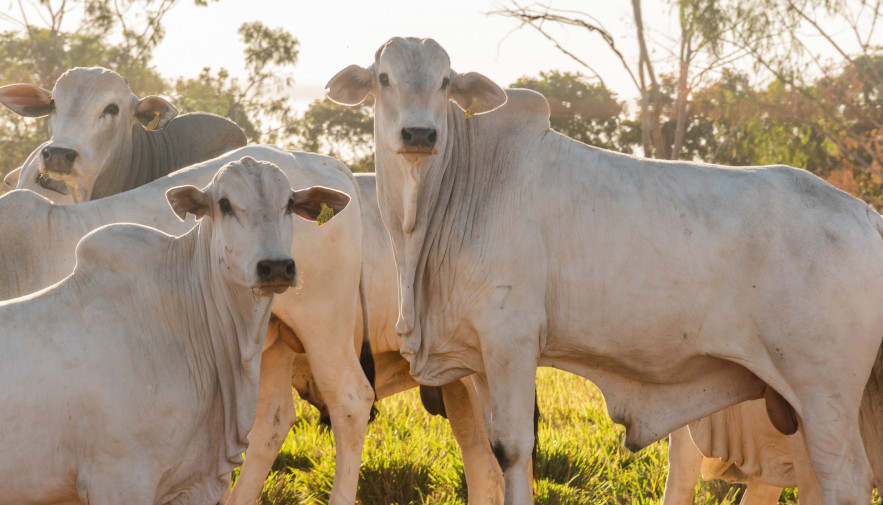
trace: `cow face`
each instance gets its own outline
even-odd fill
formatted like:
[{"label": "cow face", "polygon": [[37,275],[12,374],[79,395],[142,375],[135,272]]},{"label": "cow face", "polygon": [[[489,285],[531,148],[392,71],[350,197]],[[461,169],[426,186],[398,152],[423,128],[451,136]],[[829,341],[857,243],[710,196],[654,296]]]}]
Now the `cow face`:
[{"label": "cow face", "polygon": [[506,102],[506,94],[501,88],[482,75],[475,73],[459,74],[451,70],[449,57],[442,47],[432,39],[392,38],[376,52],[374,65],[365,68],[353,65],[343,70],[333,77],[326,87],[328,97],[338,103],[349,105],[361,103],[370,92],[375,95],[375,140],[378,157],[387,154],[397,155],[411,166],[423,163],[439,152],[439,147],[444,145],[447,133],[448,100],[454,101],[464,112],[468,110],[470,115],[492,111]]},{"label": "cow face", "polygon": [[324,220],[323,215],[339,213],[349,203],[349,195],[332,189],[317,187],[293,191],[284,173],[276,165],[246,157],[222,167],[207,187],[201,190],[192,186],[184,186],[170,189],[167,194],[170,205],[182,221],[190,212],[198,219],[205,217],[200,226],[209,227],[211,238],[211,265],[219,265],[223,276],[237,285],[250,287],[256,295],[267,296],[273,293],[280,293],[296,283],[296,266],[290,254],[292,242],[292,213],[311,221]]},{"label": "cow face", "polygon": [[177,114],[177,109],[164,98],[150,96],[139,100],[131,91],[125,79],[115,72],[101,68],[73,68],[60,77],[51,93],[38,87],[24,84],[14,84],[0,88],[0,102],[18,114],[30,117],[48,116],[51,138],[21,169],[19,188],[35,183],[44,188],[63,194],[70,192],[74,202],[88,200],[96,180],[112,163],[129,163],[132,146],[132,129],[136,122],[152,129],[160,129]]}]

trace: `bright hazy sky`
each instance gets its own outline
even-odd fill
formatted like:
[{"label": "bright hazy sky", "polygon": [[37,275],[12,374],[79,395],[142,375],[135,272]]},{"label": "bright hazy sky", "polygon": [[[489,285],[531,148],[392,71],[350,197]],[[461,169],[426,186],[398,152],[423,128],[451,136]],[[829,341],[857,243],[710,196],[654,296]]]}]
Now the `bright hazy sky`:
[{"label": "bright hazy sky", "polygon": [[[495,9],[495,0],[357,0],[222,0],[205,8],[194,7],[189,0],[183,0],[165,17],[166,38],[154,53],[156,67],[165,77],[196,76],[203,67],[226,68],[235,74],[242,72],[243,48],[236,31],[243,22],[258,20],[270,27],[282,27],[299,40],[299,59],[292,72],[295,82],[294,95],[301,105],[323,96],[324,85],[337,72],[350,64],[369,65],[377,48],[392,36],[430,37],[439,42],[450,54],[453,69],[459,72],[479,71],[505,87],[521,76],[537,76],[540,71],[554,69],[576,71],[582,69],[531,27],[520,28],[514,19],[484,14]],[[578,48],[577,55],[590,62],[604,78],[607,85],[624,99],[637,96],[637,90],[599,37],[586,37],[583,30],[572,29],[568,32],[556,31],[570,48]],[[629,2],[622,0],[553,0],[554,8],[588,11],[618,36],[617,42],[626,56],[637,53]],[[669,11],[659,9],[657,0],[644,0],[645,21],[655,20]]]}]

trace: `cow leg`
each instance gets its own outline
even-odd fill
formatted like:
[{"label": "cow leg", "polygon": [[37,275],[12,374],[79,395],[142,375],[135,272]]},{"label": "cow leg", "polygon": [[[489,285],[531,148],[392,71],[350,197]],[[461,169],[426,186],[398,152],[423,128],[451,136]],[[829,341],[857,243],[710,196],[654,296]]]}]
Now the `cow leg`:
[{"label": "cow leg", "polygon": [[[858,412],[858,401],[851,403],[844,401],[846,394],[828,391],[818,391],[815,396],[807,395],[810,400],[802,402],[805,407],[800,418],[809,458],[818,480],[820,499],[824,505],[865,505],[870,499],[873,477],[859,431]],[[851,409],[846,405],[856,405]]]},{"label": "cow leg", "polygon": [[669,468],[664,491],[662,505],[693,505],[696,485],[700,475],[703,456],[693,442],[688,428],[685,426],[671,433],[669,437],[669,447],[668,452]]},{"label": "cow leg", "polygon": [[818,484],[815,474],[810,464],[809,459],[803,439],[802,435],[798,434],[788,437],[789,448],[794,466],[797,483],[799,501],[800,505],[821,505]]},{"label": "cow leg", "polygon": [[228,491],[219,503],[226,505],[250,505],[255,503],[260,495],[265,480],[279,451],[296,419],[291,387],[291,372],[294,353],[282,339],[269,335],[279,327],[271,324],[268,330],[268,338],[276,340],[263,352],[261,360],[259,397],[254,425],[249,434],[249,445],[245,455],[245,461],[232,492]]},{"label": "cow leg", "polygon": [[746,486],[746,490],[741,499],[738,505],[776,505],[782,492],[782,488],[765,483],[761,481],[752,479]]},{"label": "cow leg", "polygon": [[501,346],[487,345],[482,340],[482,352],[486,374],[476,374],[474,379],[480,390],[486,388],[487,407],[485,407],[485,419],[492,450],[504,474],[504,504],[509,505],[526,505],[532,503],[532,454],[535,438],[533,429],[536,394],[535,380],[537,356],[525,356],[517,351],[530,350],[531,346],[515,345],[503,337]]},{"label": "cow leg", "polygon": [[442,388],[444,403],[453,434],[461,450],[468,495],[467,500],[470,505],[502,505],[503,497],[503,476],[498,463],[491,449],[480,408],[478,396],[470,377],[447,385]]},{"label": "cow leg", "polygon": [[304,345],[317,387],[327,407],[335,443],[335,473],[329,500],[330,505],[350,505],[355,502],[363,445],[374,397],[374,393],[362,369],[353,344],[353,331],[352,320],[347,321],[339,313],[322,318],[322,323],[299,329],[298,334]]}]

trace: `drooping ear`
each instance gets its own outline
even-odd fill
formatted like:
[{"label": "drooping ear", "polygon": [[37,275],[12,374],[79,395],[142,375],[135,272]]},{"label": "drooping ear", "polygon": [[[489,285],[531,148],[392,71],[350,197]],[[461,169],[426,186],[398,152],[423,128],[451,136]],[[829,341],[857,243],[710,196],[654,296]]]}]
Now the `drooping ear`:
[{"label": "drooping ear", "polygon": [[17,186],[23,167],[23,166],[15,169],[9,172],[4,178],[4,182],[8,187],[13,188]]},{"label": "drooping ear", "polygon": [[40,117],[45,116],[52,112],[54,107],[51,92],[36,86],[25,84],[12,84],[0,87],[0,102],[15,113],[25,117]]},{"label": "drooping ear", "polygon": [[507,96],[504,90],[488,78],[479,73],[470,72],[463,74],[454,74],[451,79],[451,88],[450,97],[459,107],[473,115],[489,112],[505,104],[507,100]]},{"label": "drooping ear", "polygon": [[138,100],[135,109],[135,118],[149,130],[157,130],[162,128],[178,114],[178,110],[172,103],[165,99],[158,96],[151,95]]},{"label": "drooping ear", "polygon": [[184,221],[188,213],[193,214],[198,220],[204,216],[208,210],[210,203],[208,196],[201,190],[193,186],[179,186],[169,189],[166,193],[166,197],[172,209],[180,220]]},{"label": "drooping ear", "polygon": [[325,89],[327,97],[338,104],[354,106],[359,104],[365,100],[367,96],[373,89],[373,65],[367,69],[356,65],[350,65],[336,74],[327,84]]},{"label": "drooping ear", "polygon": [[347,194],[330,188],[319,186],[315,186],[301,190],[292,191],[292,197],[289,203],[289,211],[305,219],[312,221],[318,221],[322,224],[341,211],[348,205],[350,198]]}]

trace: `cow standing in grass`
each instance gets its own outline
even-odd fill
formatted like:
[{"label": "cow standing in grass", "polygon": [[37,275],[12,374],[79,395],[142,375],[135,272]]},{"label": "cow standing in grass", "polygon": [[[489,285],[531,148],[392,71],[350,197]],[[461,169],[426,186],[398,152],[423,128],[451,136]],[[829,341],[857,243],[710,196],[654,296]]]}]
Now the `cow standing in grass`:
[{"label": "cow standing in grass", "polygon": [[175,237],[144,226],[127,223],[102,227],[83,238],[77,248],[77,266],[69,277],[45,290],[0,304],[3,334],[0,343],[0,440],[5,452],[0,464],[0,504],[71,503],[149,505],[174,502],[214,505],[227,485],[225,477],[240,461],[255,414],[261,356],[273,294],[282,293],[296,282],[296,265],[290,254],[293,234],[292,213],[315,221],[323,201],[339,212],[350,197],[326,187],[292,191],[285,175],[275,166],[245,158],[224,167],[204,190],[188,185],[168,190],[168,200],[178,217],[193,214],[200,223],[185,235]]},{"label": "cow standing in grass", "polygon": [[433,40],[393,38],[377,51],[372,66],[348,66],[329,81],[328,96],[341,104],[358,104],[370,94],[375,96],[375,147],[380,212],[392,239],[399,281],[400,309],[397,327],[412,376],[421,384],[442,385],[474,373],[488,400],[484,414],[495,455],[504,471],[506,504],[531,503],[530,468],[536,366],[552,366],[592,379],[604,393],[611,419],[626,426],[626,445],[635,451],[696,419],[742,401],[764,397],[772,421],[781,432],[792,432],[800,425],[824,504],[867,504],[873,477],[868,457],[881,478],[883,442],[873,421],[880,418],[881,337],[883,333],[883,219],[865,204],[807,172],[783,166],[739,168],[641,159],[588,146],[550,130],[548,101],[528,90],[503,90],[480,74],[453,72],[447,53]]}]

